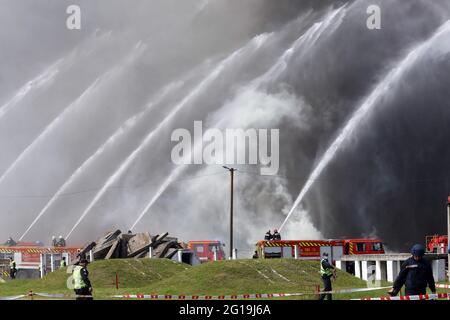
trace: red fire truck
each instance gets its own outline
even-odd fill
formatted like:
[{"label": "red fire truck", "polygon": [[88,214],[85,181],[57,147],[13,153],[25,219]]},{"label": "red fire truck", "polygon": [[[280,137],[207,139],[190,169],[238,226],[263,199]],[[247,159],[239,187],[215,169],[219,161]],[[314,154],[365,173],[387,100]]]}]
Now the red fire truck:
[{"label": "red fire truck", "polygon": [[210,240],[195,240],[193,241],[189,241],[187,245],[188,249],[192,250],[196,256],[201,262],[214,261],[214,257],[216,253],[216,260],[225,260],[225,254],[223,249],[223,245],[220,241]]},{"label": "red fire truck", "polygon": [[431,236],[426,236],[426,249],[428,253],[435,253],[446,254],[450,248],[448,246],[448,237],[445,235],[435,235]]},{"label": "red fire truck", "polygon": [[18,278],[34,278],[51,271],[59,266],[60,261],[64,256],[68,263],[75,258],[81,248],[77,247],[45,247],[40,243],[32,243],[19,242],[14,246],[0,246],[0,268],[1,276],[6,277],[8,276],[7,272],[9,272],[9,259],[14,258],[18,272],[17,275]]},{"label": "red fire truck", "polygon": [[383,254],[385,253],[382,242],[378,239],[333,239],[331,240],[282,240],[260,241],[256,244],[256,248],[259,258],[292,258],[297,257],[298,259],[309,260],[319,260],[323,253],[327,252],[333,261],[337,260],[343,255],[376,254]]}]

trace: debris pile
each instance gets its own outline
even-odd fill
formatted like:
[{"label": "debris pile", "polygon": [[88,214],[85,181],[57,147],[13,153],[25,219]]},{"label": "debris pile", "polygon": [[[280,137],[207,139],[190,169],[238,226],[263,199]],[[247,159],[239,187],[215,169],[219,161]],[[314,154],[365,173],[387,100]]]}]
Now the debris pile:
[{"label": "debris pile", "polygon": [[133,234],[129,232],[127,234],[123,233],[119,229],[113,232],[109,232],[102,237],[97,242],[93,242],[84,247],[78,255],[78,258],[87,257],[92,250],[94,260],[114,259],[125,258],[138,258],[149,257],[150,249],[152,253],[152,258],[166,258],[170,259],[175,256],[178,250],[183,248],[182,244],[179,243],[177,238],[169,237],[167,232],[162,235],[150,235],[150,233],[139,233]]}]

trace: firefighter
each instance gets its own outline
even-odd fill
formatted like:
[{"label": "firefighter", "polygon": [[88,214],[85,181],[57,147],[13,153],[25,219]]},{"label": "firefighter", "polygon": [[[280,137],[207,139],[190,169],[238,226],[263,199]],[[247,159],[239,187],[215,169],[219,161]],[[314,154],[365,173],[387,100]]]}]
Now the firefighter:
[{"label": "firefighter", "polygon": [[52,236],[52,246],[55,247],[57,246],[57,241],[55,236]]},{"label": "firefighter", "polygon": [[66,258],[64,257],[63,256],[60,262],[60,268],[63,268],[67,266],[66,262]]},{"label": "firefighter", "polygon": [[281,240],[281,236],[277,229],[274,229],[273,238],[273,240]]},{"label": "firefighter", "polygon": [[7,246],[15,246],[18,244],[11,238],[13,237],[9,237],[5,244]]},{"label": "firefighter", "polygon": [[61,247],[65,247],[66,246],[66,242],[64,238],[63,239],[62,235],[60,235],[57,242],[57,246]]},{"label": "firefighter", "polygon": [[[324,252],[323,255],[322,259],[320,262],[320,272],[324,286],[323,292],[327,292],[332,291],[332,287],[331,278],[336,278],[335,267],[329,263],[328,258],[328,253]],[[330,293],[326,293],[324,294],[320,294],[319,300],[324,300],[327,298],[328,300],[332,300],[332,294]]]},{"label": "firefighter", "polygon": [[392,289],[388,293],[392,296],[396,296],[400,291],[403,285],[405,285],[405,295],[417,295],[426,294],[427,285],[433,293],[436,293],[435,281],[434,280],[431,265],[428,261],[424,259],[425,249],[423,245],[417,244],[412,247],[411,252],[412,256],[403,263],[401,267],[401,270],[395,281]]},{"label": "firefighter", "polygon": [[92,295],[93,289],[91,283],[89,279],[89,273],[87,269],[88,261],[85,259],[81,259],[78,265],[76,265],[73,271],[74,287],[74,291],[76,295],[76,300],[93,300]]},{"label": "firefighter", "polygon": [[273,237],[270,230],[266,232],[264,240],[266,241],[270,241],[274,238]]},{"label": "firefighter", "polygon": [[10,278],[15,280],[17,271],[16,267],[16,263],[13,258],[10,258]]}]

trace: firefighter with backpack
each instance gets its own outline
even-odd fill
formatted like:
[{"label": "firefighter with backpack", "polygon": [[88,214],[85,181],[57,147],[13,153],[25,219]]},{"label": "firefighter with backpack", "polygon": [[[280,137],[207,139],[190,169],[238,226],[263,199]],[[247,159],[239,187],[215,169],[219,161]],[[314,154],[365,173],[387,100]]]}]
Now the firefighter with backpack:
[{"label": "firefighter with backpack", "polygon": [[79,264],[74,267],[72,274],[74,282],[74,291],[76,295],[76,300],[93,300],[92,294],[93,290],[91,283],[89,279],[89,273],[87,269],[88,262],[86,258],[82,258],[79,263]]}]

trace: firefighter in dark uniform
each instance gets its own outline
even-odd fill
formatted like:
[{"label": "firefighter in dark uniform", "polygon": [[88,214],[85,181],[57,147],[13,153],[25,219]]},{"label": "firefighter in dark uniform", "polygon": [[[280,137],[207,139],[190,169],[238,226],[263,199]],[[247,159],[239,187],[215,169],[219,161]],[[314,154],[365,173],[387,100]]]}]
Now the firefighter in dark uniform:
[{"label": "firefighter in dark uniform", "polygon": [[277,229],[275,229],[273,235],[273,240],[281,240],[281,236]]},{"label": "firefighter in dark uniform", "polygon": [[264,240],[266,241],[270,241],[274,238],[273,237],[270,230],[266,232]]},{"label": "firefighter in dark uniform", "polygon": [[60,235],[57,241],[57,242],[56,246],[60,247],[64,247],[66,246],[66,242],[64,238]]},{"label": "firefighter in dark uniform", "polygon": [[76,300],[93,300],[92,295],[93,289],[91,283],[89,279],[89,273],[87,269],[88,261],[85,259],[81,259],[78,265],[76,265],[73,271],[74,289],[76,296]]},{"label": "firefighter in dark uniform", "polygon": [[[324,252],[326,253],[323,253],[323,257],[320,263],[320,272],[324,286],[323,292],[327,292],[332,291],[332,287],[331,278],[335,278],[335,267],[329,263],[328,258],[328,253]],[[328,300],[332,300],[332,294],[330,293],[326,293],[324,294],[320,294],[319,300],[324,300],[327,298]]]},{"label": "firefighter in dark uniform", "polygon": [[427,285],[433,293],[436,293],[436,288],[431,265],[428,261],[424,259],[425,249],[423,245],[417,244],[412,247],[411,254],[413,255],[401,265],[401,270],[394,283],[393,288],[388,292],[392,296],[396,296],[400,291],[403,285],[405,285],[405,295],[419,295],[426,294]]},{"label": "firefighter in dark uniform", "polygon": [[15,280],[17,271],[16,267],[16,263],[13,258],[10,258],[10,278]]},{"label": "firefighter in dark uniform", "polygon": [[5,244],[7,246],[15,246],[18,244],[11,238],[13,237],[9,237]]}]

